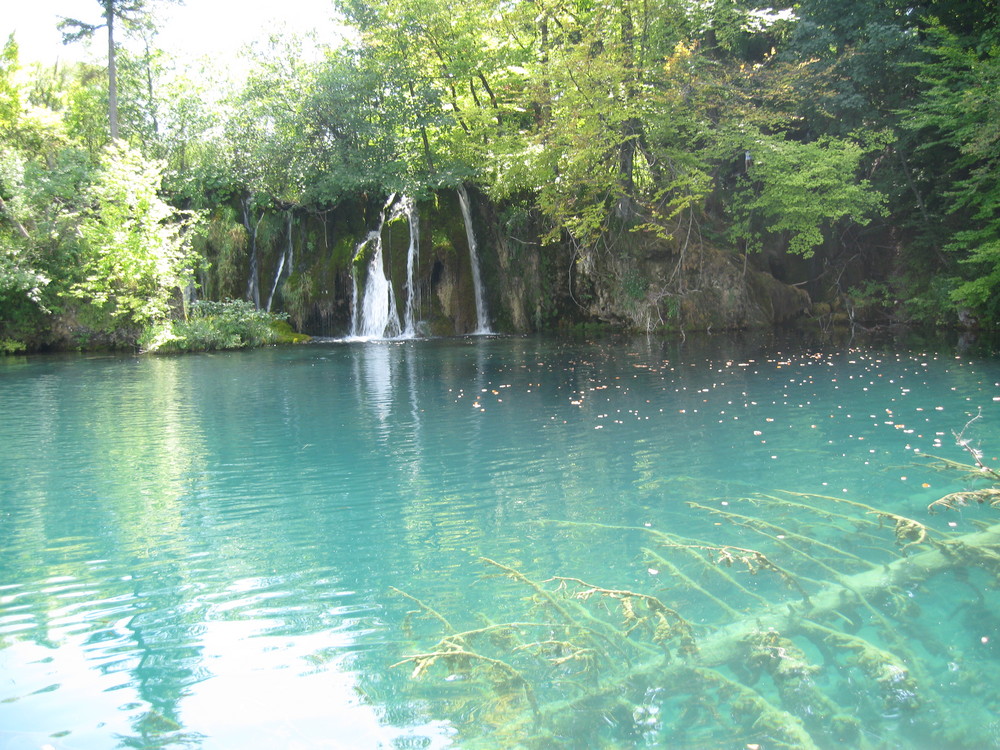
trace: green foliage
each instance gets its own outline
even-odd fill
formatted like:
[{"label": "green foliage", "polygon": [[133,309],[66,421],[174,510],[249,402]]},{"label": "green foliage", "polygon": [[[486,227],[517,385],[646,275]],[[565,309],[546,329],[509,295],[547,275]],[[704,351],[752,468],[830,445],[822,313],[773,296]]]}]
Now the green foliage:
[{"label": "green foliage", "polygon": [[0,302],[10,305],[19,302],[30,302],[43,308],[43,290],[50,280],[41,270],[32,266],[27,254],[12,244],[0,249]]},{"label": "green foliage", "polygon": [[524,88],[522,66],[532,59],[531,38],[518,39],[521,9],[517,6],[502,7],[489,0],[466,2],[435,0],[415,3],[399,0],[373,4],[342,0],[339,4],[346,17],[360,29],[361,44],[357,54],[360,70],[380,81],[378,102],[383,122],[391,123],[396,159],[394,184],[411,193],[427,188],[452,187],[465,180],[488,172],[497,159],[508,155],[508,148],[520,152],[524,142],[519,126],[526,124],[520,96]]},{"label": "green foliage", "polygon": [[52,305],[50,281],[64,273],[55,233],[44,233],[46,215],[54,210],[47,197],[39,196],[39,151],[58,139],[55,130],[23,110],[20,87],[15,77],[18,70],[17,46],[12,35],[0,53],[0,336],[9,335],[19,340],[33,339],[42,319]]},{"label": "green foliage", "polygon": [[139,153],[119,141],[108,147],[95,181],[87,193],[92,206],[80,219],[79,230],[82,246],[82,279],[70,288],[70,295],[102,311],[119,325],[141,327],[168,319],[171,302],[191,280],[196,261],[191,251],[191,243],[198,216],[190,212],[178,212],[158,195],[163,164],[145,160]]},{"label": "green foliage", "polygon": [[316,67],[301,60],[301,46],[294,41],[272,37],[266,50],[257,52],[245,88],[234,97],[235,114],[228,120],[226,137],[230,144],[231,162],[229,166],[243,191],[252,196],[264,196],[278,203],[299,203],[304,187],[304,158],[306,143],[299,135],[298,125],[305,92],[311,87]]},{"label": "green foliage", "polygon": [[275,325],[285,320],[288,316],[255,309],[251,303],[244,300],[228,300],[220,302],[201,300],[191,303],[187,320],[177,320],[147,327],[140,342],[144,350],[158,353],[205,351],[259,347],[279,341],[279,331],[288,340],[291,331],[284,332]]},{"label": "green foliage", "polygon": [[0,51],[0,133],[9,133],[21,115],[21,96],[14,79],[18,69],[18,46],[12,33],[6,41]]},{"label": "green foliage", "polygon": [[10,339],[0,339],[0,355],[6,355],[19,353],[25,351],[26,345],[22,342]]},{"label": "green foliage", "polygon": [[978,268],[978,273],[972,278],[961,282],[951,293],[950,298],[961,308],[971,308],[989,324],[995,326],[1000,320],[1000,240],[992,233],[982,230],[956,233],[952,249],[969,251],[962,262]]},{"label": "green foliage", "polygon": [[750,252],[760,251],[764,235],[780,234],[787,238],[789,251],[809,258],[823,241],[823,230],[846,217],[863,226],[870,221],[873,214],[885,214],[884,197],[872,189],[868,181],[857,177],[861,160],[868,149],[853,140],[828,137],[805,143],[759,133],[746,140],[753,161],[732,200],[733,222],[730,235]]},{"label": "green foliage", "polygon": [[[51,67],[23,77],[12,37],[0,53],[0,287],[2,335],[38,327],[83,299],[86,314],[106,327],[140,327],[170,319],[195,269],[192,246],[208,261],[198,269],[204,297],[224,298],[261,288],[283,248],[286,212],[300,217],[379,204],[392,192],[424,199],[469,182],[497,206],[522,205],[533,217],[528,244],[570,245],[585,285],[642,308],[651,294],[680,310],[694,270],[717,262],[711,244],[751,253],[764,248],[822,260],[817,289],[831,289],[852,257],[864,257],[865,268],[886,269],[899,258],[894,285],[912,316],[954,322],[956,307],[990,323],[1000,318],[1000,121],[995,91],[1000,84],[996,14],[960,1],[803,0],[790,11],[765,11],[744,0],[497,3],[493,0],[338,0],[338,7],[357,32],[342,47],[312,58],[301,40],[275,36],[248,53],[249,73],[238,87],[205,65],[177,71],[147,20],[152,0],[97,0],[92,17],[63,24],[70,37],[104,29],[131,42],[113,47],[112,66]],[[301,322],[331,293],[364,231],[365,209],[355,225],[324,238],[325,256],[299,249],[279,300]],[[191,233],[192,216],[174,207],[204,209],[212,217],[203,238]],[[133,153],[105,154],[113,118]],[[434,251],[455,252],[440,219],[428,231]],[[299,248],[320,246],[305,221]],[[536,266],[557,279],[566,273],[562,262]],[[539,284],[553,298],[561,291],[548,278]],[[804,282],[806,264],[794,261],[795,273]],[[668,278],[647,278],[655,267]]]},{"label": "green foliage", "polygon": [[856,286],[848,289],[847,295],[854,310],[854,318],[862,320],[870,320],[877,317],[887,315],[894,305],[894,295],[886,282],[868,279]]},{"label": "green foliage", "polygon": [[93,159],[98,159],[102,150],[108,142],[107,92],[102,70],[93,65],[81,64],[76,69],[70,81],[67,93],[68,107],[64,120],[68,134],[85,147]]},{"label": "green foliage", "polygon": [[539,182],[539,206],[554,222],[553,240],[564,230],[586,250],[623,224],[629,226],[644,218],[647,225],[665,226],[677,212],[698,199],[703,163],[684,155],[695,153],[699,144],[685,131],[692,118],[692,103],[681,92],[686,83],[682,58],[688,58],[695,44],[685,44],[689,31],[686,10],[667,3],[644,5],[626,3],[618,7],[595,6],[580,17],[554,16],[562,25],[548,50],[546,64],[538,72],[547,81],[539,105],[547,118],[540,129],[536,142],[543,152],[541,160],[551,178]]},{"label": "green foliage", "polygon": [[239,220],[235,209],[230,206],[223,205],[211,212],[206,222],[205,230],[196,236],[194,246],[212,267],[203,292],[217,298],[234,298],[242,291],[241,286],[245,281],[242,262],[249,244],[248,232]]},{"label": "green foliage", "polygon": [[928,32],[932,42],[926,48],[935,58],[919,67],[920,78],[927,86],[925,94],[905,112],[904,126],[923,137],[925,150],[944,146],[950,153],[950,163],[946,164],[948,180],[944,193],[951,234],[945,248],[959,258],[962,279],[951,292],[951,299],[957,306],[971,309],[991,323],[1000,322],[1000,102],[995,94],[1000,84],[1000,35],[995,31],[975,40],[964,40],[938,22]]},{"label": "green foliage", "polygon": [[938,326],[947,326],[954,325],[956,318],[952,294],[959,280],[950,275],[943,274],[928,276],[919,269],[915,268],[902,278],[902,285],[907,293],[901,304],[906,318],[911,321]]},{"label": "green foliage", "polygon": [[162,74],[155,82],[156,150],[151,153],[167,162],[163,184],[164,190],[175,204],[200,209],[217,210],[233,197],[241,195],[245,186],[240,184],[242,175],[235,168],[234,149],[235,143],[225,135],[230,120],[242,104],[233,100],[236,85],[226,77],[224,72],[205,61],[185,70],[170,70],[168,61],[157,62],[155,69]]},{"label": "green foliage", "polygon": [[316,71],[315,85],[305,93],[298,121],[292,124],[295,133],[303,133],[308,149],[301,157],[305,181],[305,198],[319,205],[328,206],[352,198],[365,191],[390,192],[407,181],[409,167],[400,151],[399,140],[405,115],[397,111],[401,102],[397,99],[387,99],[381,94],[391,85],[386,79],[387,71],[380,70],[371,59],[360,59],[346,52],[330,54]]}]

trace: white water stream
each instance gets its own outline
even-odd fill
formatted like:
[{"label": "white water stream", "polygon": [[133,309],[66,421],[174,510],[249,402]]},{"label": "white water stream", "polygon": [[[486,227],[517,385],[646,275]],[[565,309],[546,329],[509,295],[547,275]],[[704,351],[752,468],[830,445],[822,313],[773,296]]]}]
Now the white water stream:
[{"label": "white water stream", "polygon": [[[353,298],[350,339],[414,338],[418,335],[420,298],[416,276],[419,265],[419,213],[412,198],[393,194],[382,208],[378,227],[372,231],[356,247],[355,258],[370,248],[370,255],[362,290],[356,271],[352,272]],[[391,281],[386,275],[383,254],[382,232],[385,222],[402,216],[406,218],[409,229],[409,240],[406,269],[406,297],[404,315],[401,324],[395,294]],[[477,242],[473,228],[469,197],[466,188],[462,186],[457,190],[469,246],[477,319],[476,335],[492,334],[481,276]]]},{"label": "white water stream", "polygon": [[457,191],[467,235],[475,296],[477,319],[477,327],[475,333],[479,335],[492,333],[489,321],[481,275],[478,253],[478,247],[472,222],[470,203],[468,193],[464,185],[460,185]]},{"label": "white water stream", "polygon": [[409,230],[409,242],[407,258],[406,303],[402,336],[406,338],[414,338],[417,334],[417,324],[416,317],[420,302],[419,291],[415,278],[419,259],[419,213],[416,208],[415,202],[412,198],[404,196],[400,200],[398,206],[398,212],[406,217]]},{"label": "white water stream", "polygon": [[352,274],[354,300],[350,334],[351,338],[370,339],[391,338],[398,337],[402,331],[400,323],[394,290],[384,270],[382,232],[388,212],[396,201],[396,195],[392,194],[381,211],[378,227],[369,233],[356,248],[355,259],[370,246],[371,252],[365,277],[364,291],[360,294],[356,271]]}]

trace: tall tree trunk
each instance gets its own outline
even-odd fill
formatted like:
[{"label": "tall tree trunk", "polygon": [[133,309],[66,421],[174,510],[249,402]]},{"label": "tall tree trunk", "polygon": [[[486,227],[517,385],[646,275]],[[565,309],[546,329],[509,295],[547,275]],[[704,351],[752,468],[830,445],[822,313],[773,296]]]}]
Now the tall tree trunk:
[{"label": "tall tree trunk", "polygon": [[[631,218],[635,210],[634,199],[635,190],[634,177],[635,158],[639,138],[642,132],[642,123],[637,117],[629,117],[622,123],[621,142],[619,148],[619,181],[622,192],[615,212],[622,218]],[[623,0],[621,7],[621,42],[626,78],[624,107],[629,110],[633,108],[636,95],[635,30],[632,13],[627,0]]]},{"label": "tall tree trunk", "polygon": [[152,55],[148,36],[145,41],[145,59],[147,98],[153,133],[156,137],[160,135],[158,120],[156,99],[154,93],[154,85],[152,71]]},{"label": "tall tree trunk", "polygon": [[117,94],[116,54],[114,36],[114,9],[113,0],[105,0],[105,15],[108,34],[108,60],[109,98],[108,109],[110,134],[112,141],[119,138],[119,126]]},{"label": "tall tree trunk", "polygon": [[[435,168],[433,160],[426,126],[422,123],[420,126],[421,137],[425,156],[429,172],[433,174],[435,172]],[[411,101],[416,101],[414,86],[412,80],[408,84]]]}]

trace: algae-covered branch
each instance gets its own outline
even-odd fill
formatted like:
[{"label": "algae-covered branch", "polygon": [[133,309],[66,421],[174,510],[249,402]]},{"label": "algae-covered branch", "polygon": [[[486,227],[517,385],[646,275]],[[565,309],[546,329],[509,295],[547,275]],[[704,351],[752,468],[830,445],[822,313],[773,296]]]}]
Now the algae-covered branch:
[{"label": "algae-covered branch", "polygon": [[[697,536],[683,536],[666,529],[552,520],[544,526],[562,542],[590,547],[631,541],[630,560],[642,588],[612,587],[565,575],[533,577],[526,569],[483,558],[484,576],[503,576],[512,585],[511,602],[497,603],[495,611],[444,613],[406,593],[415,604],[413,632],[428,633],[445,626],[438,644],[406,656],[395,666],[412,668],[412,692],[456,726],[463,747],[550,747],[605,746],[824,748],[878,748],[899,743],[915,747],[980,748],[995,744],[993,715],[1000,696],[992,679],[997,615],[996,583],[1000,570],[1000,523],[988,517],[979,531],[956,533],[949,524],[907,518],[863,503],[830,496],[778,491],[695,503],[695,511],[711,520]],[[950,720],[949,685],[981,684],[973,705],[963,704],[963,722]],[[942,612],[975,625],[976,640],[956,640]],[[982,481],[980,468],[947,462],[941,470],[967,472],[974,483]],[[422,692],[422,684],[453,682],[448,692]],[[977,489],[970,499],[995,498],[995,487]],[[951,510],[970,498],[951,496],[940,503]]]}]

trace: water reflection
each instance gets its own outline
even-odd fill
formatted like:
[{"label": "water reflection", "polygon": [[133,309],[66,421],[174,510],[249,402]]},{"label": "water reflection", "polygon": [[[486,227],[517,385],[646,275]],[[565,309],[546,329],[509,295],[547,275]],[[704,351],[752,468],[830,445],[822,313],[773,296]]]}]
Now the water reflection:
[{"label": "water reflection", "polygon": [[359,401],[365,405],[381,426],[385,427],[393,405],[393,377],[390,344],[377,342],[370,344],[363,344],[355,361],[360,370],[356,377]]},{"label": "water reflection", "polygon": [[[597,343],[481,338],[453,341],[359,343],[178,358],[39,358],[0,372],[0,442],[0,664],[1,744],[24,740],[66,748],[336,746],[444,745],[451,735],[448,683],[415,700],[408,669],[388,666],[428,642],[413,626],[415,605],[398,588],[463,622],[517,611],[520,594],[483,575],[482,556],[544,576],[558,572],[621,587],[660,586],[663,571],[642,561],[646,527],[707,539],[721,523],[687,505],[780,488],[858,498],[875,496],[902,512],[921,513],[932,499],[963,484],[914,468],[915,451],[947,451],[950,433],[974,406],[987,406],[982,444],[997,444],[996,361],[883,351],[789,351],[771,342],[713,340],[710,347],[646,339]],[[615,530],[598,539],[552,521],[600,524]],[[971,526],[971,514],[936,521]],[[675,605],[691,607],[695,597],[679,592]],[[703,612],[706,622],[720,615],[718,605]]]}]

